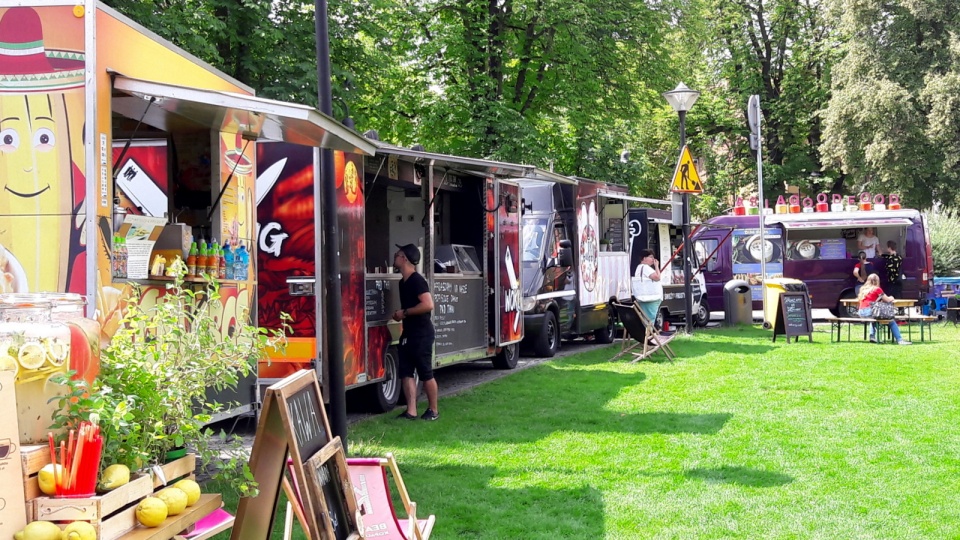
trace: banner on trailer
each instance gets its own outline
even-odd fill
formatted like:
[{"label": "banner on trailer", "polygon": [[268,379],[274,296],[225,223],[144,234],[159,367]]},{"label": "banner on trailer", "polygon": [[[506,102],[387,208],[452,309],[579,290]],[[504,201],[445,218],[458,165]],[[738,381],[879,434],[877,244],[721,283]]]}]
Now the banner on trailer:
[{"label": "banner on trailer", "polygon": [[13,7],[0,10],[0,116],[3,120],[0,142],[0,292],[19,292],[58,291],[85,292],[86,268],[85,239],[83,234],[85,193],[83,128],[85,117],[85,32],[83,15],[77,16],[71,6]]}]

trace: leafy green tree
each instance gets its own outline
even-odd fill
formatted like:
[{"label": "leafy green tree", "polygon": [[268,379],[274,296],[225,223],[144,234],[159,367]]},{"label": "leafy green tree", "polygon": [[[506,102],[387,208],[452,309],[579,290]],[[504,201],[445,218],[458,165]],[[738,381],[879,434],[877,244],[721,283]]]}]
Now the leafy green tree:
[{"label": "leafy green tree", "polygon": [[957,202],[956,186],[960,178],[960,138],[958,134],[960,119],[960,52],[956,31],[960,21],[960,11],[953,0],[833,0],[833,8],[838,15],[845,42],[843,48],[844,56],[834,69],[833,95],[824,113],[825,125],[823,151],[831,159],[836,161],[849,176],[848,184],[853,188],[879,192],[899,192],[908,205],[926,208],[939,201],[949,206]]}]

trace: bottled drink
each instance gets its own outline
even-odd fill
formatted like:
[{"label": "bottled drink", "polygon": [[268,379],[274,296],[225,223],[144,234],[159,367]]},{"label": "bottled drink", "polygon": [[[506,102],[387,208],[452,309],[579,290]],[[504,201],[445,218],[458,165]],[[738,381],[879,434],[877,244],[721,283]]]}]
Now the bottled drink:
[{"label": "bottled drink", "polygon": [[226,278],[226,264],[224,252],[223,248],[219,248],[218,265],[218,278],[222,280]]},{"label": "bottled drink", "polygon": [[235,270],[234,268],[235,260],[234,254],[229,245],[224,246],[225,279],[235,279]]},{"label": "bottled drink", "polygon": [[209,259],[207,249],[207,245],[205,241],[201,239],[199,250],[199,255],[197,261],[197,275],[200,276],[207,272],[208,260]]},{"label": "bottled drink", "polygon": [[120,236],[115,234],[113,237],[113,248],[112,269],[112,273],[113,277],[120,277],[120,260],[121,256],[120,249]]},{"label": "bottled drink", "polygon": [[120,241],[119,248],[120,255],[119,258],[120,262],[118,270],[118,277],[123,278],[127,278],[127,266],[128,258],[126,242],[124,237],[120,235],[119,240]]},{"label": "bottled drink", "polygon": [[245,261],[246,251],[245,245],[241,242],[236,254],[234,264],[234,279],[242,281],[246,279]]},{"label": "bottled drink", "polygon": [[197,274],[198,251],[197,242],[193,241],[191,245],[187,259],[187,272],[188,276],[196,276]]}]

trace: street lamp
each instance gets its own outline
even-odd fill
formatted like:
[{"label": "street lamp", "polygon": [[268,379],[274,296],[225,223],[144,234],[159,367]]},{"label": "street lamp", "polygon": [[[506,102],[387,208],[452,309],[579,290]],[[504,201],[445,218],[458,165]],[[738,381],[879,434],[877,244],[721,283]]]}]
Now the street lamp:
[{"label": "street lamp", "polygon": [[[688,334],[693,334],[693,304],[691,274],[692,248],[690,244],[690,216],[689,193],[682,193],[682,221],[683,243],[684,290],[685,300],[685,329]],[[698,99],[700,92],[691,89],[681,82],[675,89],[661,94],[678,114],[679,118],[680,147],[681,153],[686,144],[685,123],[686,112],[691,109]]]}]

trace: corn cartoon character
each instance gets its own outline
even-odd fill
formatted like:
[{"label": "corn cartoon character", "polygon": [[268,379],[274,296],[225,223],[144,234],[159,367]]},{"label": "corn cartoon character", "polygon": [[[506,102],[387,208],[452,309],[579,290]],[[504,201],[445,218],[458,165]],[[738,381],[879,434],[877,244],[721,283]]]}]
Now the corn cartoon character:
[{"label": "corn cartoon character", "polygon": [[65,291],[68,287],[71,258],[79,252],[79,233],[74,220],[79,206],[74,194],[74,170],[79,171],[71,151],[71,126],[77,134],[84,118],[69,118],[67,100],[83,99],[84,57],[82,52],[45,49],[40,15],[34,9],[27,7],[12,7],[0,14],[0,245],[7,250],[7,267],[0,272],[21,271],[28,291]]}]

